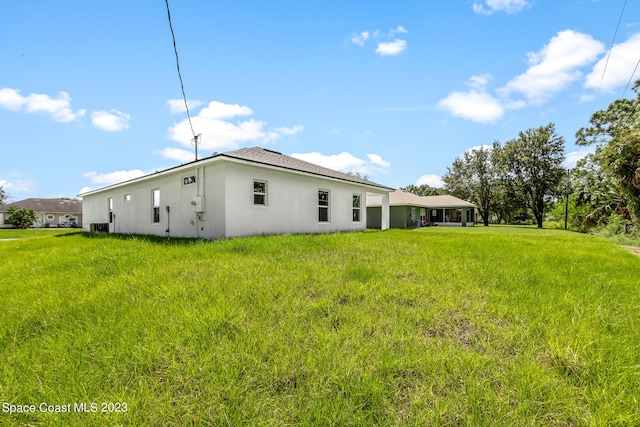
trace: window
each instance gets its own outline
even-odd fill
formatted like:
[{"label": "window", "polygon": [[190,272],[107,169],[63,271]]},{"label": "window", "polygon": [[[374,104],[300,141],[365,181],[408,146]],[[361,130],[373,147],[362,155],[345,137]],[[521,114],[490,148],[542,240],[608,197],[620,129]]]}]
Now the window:
[{"label": "window", "polygon": [[183,185],[187,185],[191,184],[196,183],[196,176],[189,176],[183,178]]},{"label": "window", "polygon": [[261,181],[253,180],[253,195],[254,205],[259,205],[266,206],[267,202],[266,197],[267,199],[267,184],[265,181]]},{"label": "window", "polygon": [[352,201],[352,208],[353,222],[360,222],[360,217],[361,199],[361,195],[359,194],[353,194]]},{"label": "window", "polygon": [[108,198],[109,219],[109,223],[113,223],[113,198]]},{"label": "window", "polygon": [[461,209],[445,209],[445,222],[462,222]]},{"label": "window", "polygon": [[158,189],[154,189],[153,191],[152,189],[153,213],[153,223],[159,223],[160,221],[160,190]]},{"label": "window", "polygon": [[318,209],[319,207],[318,216],[318,222],[329,222],[329,191],[319,190],[318,193]]}]

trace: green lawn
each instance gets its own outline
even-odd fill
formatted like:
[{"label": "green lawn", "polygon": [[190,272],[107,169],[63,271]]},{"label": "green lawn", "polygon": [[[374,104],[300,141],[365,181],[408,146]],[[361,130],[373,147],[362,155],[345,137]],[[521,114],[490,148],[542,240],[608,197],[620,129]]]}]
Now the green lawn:
[{"label": "green lawn", "polygon": [[[0,361],[0,425],[335,425],[396,425],[565,426],[640,425],[640,257],[594,236],[554,230],[510,227],[432,228],[410,231],[258,237],[211,241],[56,233],[0,242]],[[35,405],[35,413],[9,414],[10,405]],[[90,412],[94,403],[98,412],[78,413],[82,401]],[[13,236],[0,230],[0,239]]]},{"label": "green lawn", "polygon": [[77,233],[80,231],[78,229],[68,228],[39,228],[19,229],[15,229],[0,229],[0,240],[5,239],[11,239],[31,237],[42,237],[58,235],[63,234],[73,233]]}]

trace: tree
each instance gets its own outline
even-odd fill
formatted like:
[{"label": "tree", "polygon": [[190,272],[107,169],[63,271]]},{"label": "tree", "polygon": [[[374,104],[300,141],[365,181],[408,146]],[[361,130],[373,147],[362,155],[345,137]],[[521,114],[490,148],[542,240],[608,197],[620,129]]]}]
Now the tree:
[{"label": "tree", "polygon": [[440,188],[432,187],[426,184],[418,186],[412,184],[405,187],[399,188],[401,190],[415,194],[419,196],[431,196],[449,194],[447,190]]},{"label": "tree", "polygon": [[601,150],[596,159],[604,174],[611,176],[616,182],[628,203],[626,216],[634,216],[636,221],[640,221],[640,83],[639,79],[634,85],[633,90],[638,95],[633,99],[622,98],[610,104],[606,110],[600,110],[593,114],[589,121],[590,126],[580,129],[576,134],[576,145],[588,145],[597,144]]},{"label": "tree", "polygon": [[524,132],[519,132],[519,137],[507,142],[502,149],[499,158],[503,179],[511,180],[520,191],[527,205],[533,213],[537,223],[538,228],[542,228],[544,216],[545,201],[558,193],[558,187],[565,173],[561,165],[564,159],[564,139],[556,133],[554,123],[536,128],[531,128]]},{"label": "tree", "polygon": [[341,172],[344,173],[350,176],[351,176],[368,181],[370,180],[370,176],[366,174],[362,173],[358,171],[348,171],[344,172],[345,171]]},{"label": "tree", "polygon": [[601,162],[602,151],[599,147],[594,154],[590,154],[579,162],[572,172],[572,179],[574,183],[574,198],[576,206],[583,209],[582,226],[589,227],[606,223],[612,214],[616,214],[626,222],[631,219],[627,207],[629,202],[612,176],[602,172]]},{"label": "tree", "polygon": [[5,204],[8,197],[3,187],[4,186],[0,186],[0,205],[1,205]]},{"label": "tree", "polygon": [[[494,193],[492,205],[492,215],[494,215],[497,223],[505,222],[510,223],[519,215],[521,215],[523,208],[526,204],[519,189],[512,180],[504,178],[500,171],[498,162],[496,164],[496,173],[498,178],[494,186]],[[494,157],[499,157],[497,153]]]},{"label": "tree", "polygon": [[456,158],[443,177],[446,189],[455,196],[475,203],[485,226],[489,226],[489,219],[492,206],[492,202],[495,194],[495,185],[497,181],[497,177],[494,165],[494,151],[499,150],[499,144],[495,141],[493,147],[489,148],[482,147],[478,149],[470,150],[466,151],[462,158]]},{"label": "tree", "polygon": [[36,214],[33,210],[18,208],[15,206],[10,206],[8,210],[8,214],[7,221],[11,224],[20,229],[24,229],[28,228],[34,224],[37,220]]}]

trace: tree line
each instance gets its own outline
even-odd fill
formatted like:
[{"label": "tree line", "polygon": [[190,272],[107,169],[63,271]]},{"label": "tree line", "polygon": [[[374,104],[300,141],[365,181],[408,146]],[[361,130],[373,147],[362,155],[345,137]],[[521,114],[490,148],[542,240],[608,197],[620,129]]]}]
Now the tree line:
[{"label": "tree line", "polygon": [[[623,224],[625,233],[632,227],[640,227],[640,107],[640,79],[633,86],[636,98],[625,98],[614,101],[608,107],[593,114],[587,125],[576,132],[576,145],[595,146],[595,151],[577,163],[575,168],[568,170],[563,167],[565,142],[563,137],[558,135],[553,123],[519,132],[517,137],[503,144],[498,141],[466,151],[463,156],[456,158],[443,177],[445,192],[476,204],[483,224],[509,222],[530,214],[541,229],[546,218],[557,220],[564,215],[565,227],[580,229],[616,222]],[[421,195],[432,195],[434,189],[428,186],[409,186],[402,189]]]}]

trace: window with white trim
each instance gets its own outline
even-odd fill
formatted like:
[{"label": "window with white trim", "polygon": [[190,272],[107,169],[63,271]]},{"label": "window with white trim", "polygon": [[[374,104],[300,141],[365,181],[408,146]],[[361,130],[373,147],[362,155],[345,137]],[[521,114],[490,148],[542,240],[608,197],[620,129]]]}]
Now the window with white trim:
[{"label": "window with white trim", "polygon": [[109,223],[113,223],[113,198],[108,198],[109,219]]},{"label": "window with white trim", "polygon": [[352,199],[352,210],[353,222],[360,222],[361,204],[361,195],[359,194],[353,194]]},{"label": "window with white trim", "polygon": [[152,190],[152,222],[155,223],[159,223],[160,221],[160,191],[159,189],[156,189]]},{"label": "window with white trim", "polygon": [[267,204],[267,182],[265,181],[253,180],[253,205],[266,206]]},{"label": "window with white trim", "polygon": [[318,222],[330,222],[329,213],[330,199],[330,195],[329,191],[323,190],[318,190]]}]

